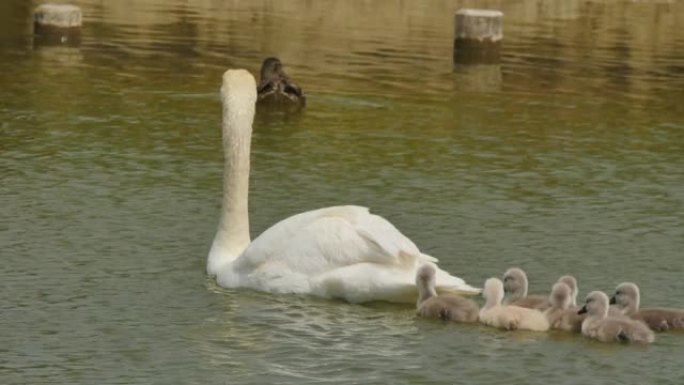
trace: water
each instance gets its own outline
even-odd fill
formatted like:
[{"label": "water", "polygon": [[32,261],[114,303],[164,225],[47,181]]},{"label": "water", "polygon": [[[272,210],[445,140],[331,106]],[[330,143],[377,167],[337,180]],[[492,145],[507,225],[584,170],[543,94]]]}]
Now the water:
[{"label": "water", "polygon": [[[46,383],[150,384],[375,383],[682,384],[683,334],[659,334],[655,344],[645,348],[597,344],[576,335],[515,333],[415,319],[412,308],[387,304],[351,305],[336,301],[219,289],[204,273],[204,262],[218,217],[221,186],[219,77],[227,67],[244,67],[256,72],[263,57],[276,53],[310,97],[305,113],[294,118],[259,114],[255,127],[250,204],[253,236],[285,216],[321,206],[351,203],[366,205],[393,222],[425,251],[441,258],[441,265],[476,285],[516,264],[529,271],[532,292],[544,292],[559,275],[569,272],[578,275],[582,296],[592,289],[611,290],[619,281],[634,280],[642,286],[644,304],[683,307],[684,186],[684,39],[682,2],[573,1],[353,1],[224,2],[151,0],[131,2],[74,1],[84,10],[83,44],[78,48],[34,46],[31,35],[31,2],[12,0],[0,3],[0,287],[0,376],[3,384]],[[505,12],[505,47],[500,65],[454,68],[451,61],[452,15],[461,6],[496,7]]]}]

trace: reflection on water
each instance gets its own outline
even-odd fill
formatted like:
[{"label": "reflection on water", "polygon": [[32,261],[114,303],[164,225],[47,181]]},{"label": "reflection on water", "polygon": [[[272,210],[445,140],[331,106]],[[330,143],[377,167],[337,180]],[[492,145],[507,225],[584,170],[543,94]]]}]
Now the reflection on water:
[{"label": "reflection on water", "polygon": [[[681,252],[684,235],[684,94],[684,38],[682,1],[390,1],[75,1],[85,14],[81,47],[35,46],[31,34],[31,11],[38,1],[0,1],[0,286],[0,375],[7,384],[51,382],[62,383],[452,383],[457,379],[473,383],[639,383],[681,384],[678,355],[683,337],[665,333],[648,349],[602,345],[564,334],[507,334],[476,326],[457,326],[415,319],[411,308],[379,304],[359,306],[317,299],[218,289],[204,274],[204,259],[218,219],[221,168],[219,87],[221,74],[227,67],[245,67],[256,73],[264,57],[277,54],[309,96],[304,112],[295,116],[259,113],[255,121],[250,206],[253,236],[288,214],[327,205],[357,202],[389,219],[447,268],[475,285],[515,264],[529,270],[532,291],[541,292],[562,273],[577,273],[582,294],[593,289],[611,290],[620,280],[637,280],[642,286],[643,303],[684,307],[683,299],[666,295],[683,291]],[[499,65],[455,66],[452,62],[453,13],[463,6],[501,9],[505,14],[505,37]],[[644,353],[659,365],[644,365]]]}]

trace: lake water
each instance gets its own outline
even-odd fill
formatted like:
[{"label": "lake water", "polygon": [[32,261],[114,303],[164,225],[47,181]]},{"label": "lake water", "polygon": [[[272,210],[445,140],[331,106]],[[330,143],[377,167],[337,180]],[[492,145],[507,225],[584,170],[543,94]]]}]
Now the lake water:
[{"label": "lake water", "polygon": [[[441,258],[441,266],[476,285],[516,264],[528,270],[532,292],[544,292],[563,273],[578,276],[582,297],[593,288],[609,291],[622,280],[641,284],[643,305],[684,307],[684,31],[683,1],[551,0],[487,1],[212,1],[208,0],[74,1],[85,13],[80,47],[41,46],[33,43],[31,14],[35,1],[5,0],[0,4],[0,376],[2,384],[305,384],[309,383],[478,384],[522,383],[529,384],[684,384],[684,334],[659,334],[651,347],[597,344],[580,336],[557,333],[505,333],[478,326],[451,325],[418,319],[410,307],[386,304],[355,305],[314,298],[219,289],[204,273],[205,258],[214,235],[220,208],[222,164],[219,87],[223,71],[236,66],[256,72],[264,57],[277,54],[308,95],[307,110],[299,116],[257,115],[253,142],[250,210],[253,237],[285,216],[322,206],[353,203],[368,206],[391,221],[426,252]],[[500,9],[505,13],[505,37],[500,65],[462,67],[452,64],[453,13],[464,6]]]}]

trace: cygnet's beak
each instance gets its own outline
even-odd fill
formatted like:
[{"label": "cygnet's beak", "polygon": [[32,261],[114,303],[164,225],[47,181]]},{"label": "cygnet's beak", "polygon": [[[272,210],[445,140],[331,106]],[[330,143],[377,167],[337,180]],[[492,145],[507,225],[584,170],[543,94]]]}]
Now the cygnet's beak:
[{"label": "cygnet's beak", "polygon": [[577,315],[578,313],[578,315],[587,313],[587,308],[585,304],[578,312]]},{"label": "cygnet's beak", "polygon": [[610,298],[609,303],[609,304],[613,305],[617,303],[616,300],[616,296],[614,295]]}]

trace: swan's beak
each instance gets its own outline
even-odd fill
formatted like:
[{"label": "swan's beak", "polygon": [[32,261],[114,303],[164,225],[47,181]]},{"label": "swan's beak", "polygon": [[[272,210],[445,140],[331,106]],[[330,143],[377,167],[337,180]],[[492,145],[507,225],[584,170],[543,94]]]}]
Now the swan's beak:
[{"label": "swan's beak", "polygon": [[587,308],[585,304],[578,312],[577,315],[578,313],[578,315],[587,313]]},{"label": "swan's beak", "polygon": [[617,303],[616,301],[616,297],[615,295],[611,297],[609,301],[609,304],[613,305]]}]

